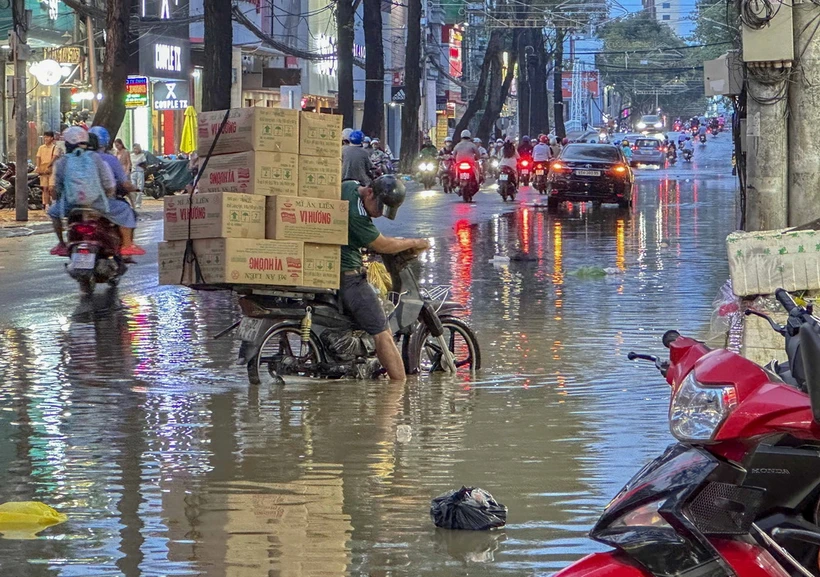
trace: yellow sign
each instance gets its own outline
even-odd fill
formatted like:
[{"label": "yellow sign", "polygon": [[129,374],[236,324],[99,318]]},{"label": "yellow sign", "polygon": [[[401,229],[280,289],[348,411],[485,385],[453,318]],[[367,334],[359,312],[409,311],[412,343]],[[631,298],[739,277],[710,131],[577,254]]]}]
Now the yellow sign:
[{"label": "yellow sign", "polygon": [[444,141],[448,134],[448,120],[446,114],[440,113],[442,114],[437,114],[436,133],[435,132],[436,138],[436,146],[439,148],[443,147]]},{"label": "yellow sign", "polygon": [[51,48],[47,48],[44,50],[46,59],[56,60],[59,64],[79,64],[81,61],[81,51],[79,47],[73,46],[63,46],[65,47]]}]

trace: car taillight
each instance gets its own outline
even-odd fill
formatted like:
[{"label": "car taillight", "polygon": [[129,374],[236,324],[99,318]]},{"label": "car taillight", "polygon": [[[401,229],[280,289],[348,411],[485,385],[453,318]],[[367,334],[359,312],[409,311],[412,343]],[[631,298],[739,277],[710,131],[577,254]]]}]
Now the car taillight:
[{"label": "car taillight", "polygon": [[637,151],[638,150],[638,146],[636,145],[634,145],[631,147],[633,151]]},{"label": "car taillight", "polygon": [[84,236],[88,235],[92,235],[96,229],[95,225],[91,224],[83,223],[78,223],[73,226],[74,231],[79,234]]},{"label": "car taillight", "polygon": [[617,165],[612,168],[614,172],[619,174],[623,174],[627,172],[627,170],[626,166],[622,165]]},{"label": "car taillight", "polygon": [[559,171],[568,169],[568,167],[564,165],[559,162],[554,162],[556,163],[553,163],[551,168],[556,171]]},{"label": "car taillight", "polygon": [[459,164],[459,169],[462,170],[469,170],[471,169],[471,165],[470,164],[466,162],[463,162]]}]

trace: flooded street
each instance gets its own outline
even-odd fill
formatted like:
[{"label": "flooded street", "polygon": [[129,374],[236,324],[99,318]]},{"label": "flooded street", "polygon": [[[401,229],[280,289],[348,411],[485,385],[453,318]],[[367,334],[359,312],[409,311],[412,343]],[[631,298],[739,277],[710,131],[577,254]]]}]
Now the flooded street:
[{"label": "flooded street", "polygon": [[[59,260],[49,256],[50,235],[0,240],[0,456],[0,501],[40,500],[68,515],[69,520],[28,539],[0,539],[0,573],[3,577],[103,575],[323,576],[375,576],[547,575],[600,546],[585,537],[603,507],[640,466],[673,441],[667,427],[668,389],[651,365],[627,362],[627,351],[659,352],[661,334],[669,328],[707,337],[712,299],[728,274],[724,239],[736,226],[736,179],[730,175],[731,142],[724,133],[688,164],[661,170],[636,169],[635,205],[630,211],[576,204],[548,214],[545,199],[528,189],[507,206],[488,188],[471,207],[439,192],[414,192],[394,223],[376,222],[386,234],[433,237],[435,245],[424,258],[424,283],[452,285],[451,298],[464,304],[481,345],[482,369],[472,379],[455,381],[442,376],[413,378],[403,385],[369,381],[296,381],[279,388],[250,387],[244,367],[235,365],[238,342],[212,337],[239,318],[232,295],[156,286],[156,242],[161,236],[161,223],[149,223],[139,231],[140,243],[152,247],[143,263],[131,269],[116,293],[99,290],[92,301],[82,301]],[[430,499],[461,485],[481,486],[509,508],[508,527],[490,534],[435,530],[429,518]],[[512,257],[506,266],[489,262],[498,254]]]}]

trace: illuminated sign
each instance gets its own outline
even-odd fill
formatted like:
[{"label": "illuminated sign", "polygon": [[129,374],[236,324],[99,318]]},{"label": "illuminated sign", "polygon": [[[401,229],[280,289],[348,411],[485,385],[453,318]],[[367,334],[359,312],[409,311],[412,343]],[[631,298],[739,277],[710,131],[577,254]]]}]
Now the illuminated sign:
[{"label": "illuminated sign", "polygon": [[335,76],[337,66],[335,38],[321,34],[315,39],[315,50],[320,53],[331,57],[316,62],[315,65],[319,74],[330,76]]},{"label": "illuminated sign", "polygon": [[144,76],[131,76],[126,79],[126,93],[125,104],[127,108],[148,107],[148,78]]},{"label": "illuminated sign", "polygon": [[189,104],[189,85],[187,81],[173,82],[156,82],[153,86],[153,108],[156,110],[183,110],[187,108]]},{"label": "illuminated sign", "polygon": [[79,64],[81,61],[81,51],[79,47],[75,46],[61,46],[63,47],[51,48],[45,48],[44,53],[46,58],[55,60],[61,64]]},{"label": "illuminated sign", "polygon": [[48,11],[48,15],[49,19],[53,21],[58,19],[59,13],[59,0],[47,0]]},{"label": "illuminated sign", "polygon": [[165,44],[155,44],[155,69],[159,71],[182,72],[182,62],[181,47]]}]

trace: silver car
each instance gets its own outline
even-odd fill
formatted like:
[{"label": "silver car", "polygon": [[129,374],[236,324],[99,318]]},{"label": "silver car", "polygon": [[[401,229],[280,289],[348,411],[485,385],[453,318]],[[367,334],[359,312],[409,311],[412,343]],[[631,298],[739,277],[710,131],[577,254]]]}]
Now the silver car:
[{"label": "silver car", "polygon": [[631,163],[633,167],[639,164],[654,164],[660,167],[664,167],[666,156],[666,151],[661,140],[653,138],[642,137],[635,140],[632,146],[632,156]]}]

